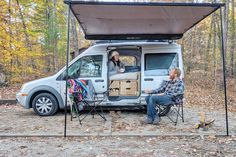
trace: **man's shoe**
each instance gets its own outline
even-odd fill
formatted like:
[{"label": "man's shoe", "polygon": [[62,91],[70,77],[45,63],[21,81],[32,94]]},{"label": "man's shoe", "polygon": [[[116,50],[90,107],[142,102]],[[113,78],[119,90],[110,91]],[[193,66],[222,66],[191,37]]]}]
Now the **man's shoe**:
[{"label": "man's shoe", "polygon": [[159,125],[160,121],[161,121],[160,117],[157,116],[154,120],[153,123],[153,125]]},{"label": "man's shoe", "polygon": [[151,118],[147,118],[144,122],[146,124],[153,124],[153,122]]}]

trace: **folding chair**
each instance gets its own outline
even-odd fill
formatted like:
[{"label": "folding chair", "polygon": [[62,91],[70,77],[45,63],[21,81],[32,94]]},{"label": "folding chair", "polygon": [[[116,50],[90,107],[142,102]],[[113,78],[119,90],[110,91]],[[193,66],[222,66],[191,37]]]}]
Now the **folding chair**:
[{"label": "folding chair", "polygon": [[[72,103],[70,107],[71,109],[71,122],[73,118],[73,113],[77,117],[81,125],[82,123],[82,121],[91,113],[94,119],[94,114],[97,113],[100,117],[106,121],[106,119],[102,108],[100,104],[103,102],[106,95],[107,91],[102,93],[96,93],[91,80],[87,80],[71,79],[72,80],[68,80],[69,91],[68,91],[70,99],[72,100]],[[98,94],[103,94],[103,99],[99,99],[98,96]],[[84,112],[84,110],[88,110],[88,112]],[[98,111],[99,109],[101,112],[100,114]],[[82,118],[80,117],[83,115],[84,115]]]},{"label": "folding chair", "polygon": [[[178,120],[179,116],[182,118],[182,122],[184,122],[184,118],[183,105],[183,97],[184,95],[182,94],[180,94],[176,96],[176,101],[174,103],[167,105],[158,105],[157,103],[157,108],[159,116],[165,116],[165,115],[175,124],[173,125],[177,125]],[[171,113],[175,113],[176,114],[176,118],[174,118],[171,114]]]}]

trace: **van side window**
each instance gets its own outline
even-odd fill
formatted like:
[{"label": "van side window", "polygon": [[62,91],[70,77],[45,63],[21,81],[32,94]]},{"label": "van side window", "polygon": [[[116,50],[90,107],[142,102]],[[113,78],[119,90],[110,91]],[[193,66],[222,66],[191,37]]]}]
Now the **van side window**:
[{"label": "van side window", "polygon": [[165,76],[169,74],[169,70],[173,68],[174,67],[178,67],[178,55],[175,53],[157,53],[155,54],[145,54],[145,73],[143,73],[147,76]]},{"label": "van side window", "polygon": [[102,60],[103,56],[101,55],[95,55],[93,56],[86,56],[82,58],[81,59],[80,73],[80,77],[101,77],[102,71]]}]

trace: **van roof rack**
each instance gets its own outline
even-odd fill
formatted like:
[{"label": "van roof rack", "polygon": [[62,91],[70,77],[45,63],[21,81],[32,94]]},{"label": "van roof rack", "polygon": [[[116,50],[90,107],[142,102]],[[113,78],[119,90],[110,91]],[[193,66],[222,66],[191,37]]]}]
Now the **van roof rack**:
[{"label": "van roof rack", "polygon": [[173,40],[98,40],[94,42],[96,43],[95,44],[110,43],[116,43],[131,42],[164,42],[173,43]]}]

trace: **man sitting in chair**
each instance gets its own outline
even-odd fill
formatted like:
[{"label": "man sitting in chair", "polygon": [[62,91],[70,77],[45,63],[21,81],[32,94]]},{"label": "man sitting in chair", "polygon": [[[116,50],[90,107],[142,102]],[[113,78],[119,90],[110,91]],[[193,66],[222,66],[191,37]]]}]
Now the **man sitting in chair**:
[{"label": "man sitting in chair", "polygon": [[167,81],[163,81],[161,85],[158,89],[152,90],[145,90],[144,92],[148,94],[154,94],[146,97],[147,107],[147,118],[145,122],[145,123],[150,124],[158,125],[160,121],[160,118],[157,112],[156,108],[156,104],[161,105],[169,105],[179,101],[179,97],[178,96],[184,93],[184,84],[182,79],[180,79],[181,72],[179,68],[174,68],[170,71],[169,75],[169,79],[171,79]]}]

